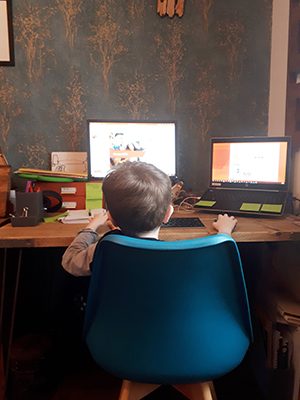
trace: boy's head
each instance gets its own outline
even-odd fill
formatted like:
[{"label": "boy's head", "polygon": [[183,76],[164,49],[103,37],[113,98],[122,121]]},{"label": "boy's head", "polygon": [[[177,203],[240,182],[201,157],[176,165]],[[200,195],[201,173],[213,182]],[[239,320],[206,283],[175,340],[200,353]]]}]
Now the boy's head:
[{"label": "boy's head", "polygon": [[152,231],[161,225],[171,204],[171,182],[168,176],[163,172],[154,166],[150,164],[142,162],[130,162],[128,161],[120,164],[110,172],[108,173],[103,182],[103,192],[107,208],[115,224],[120,227],[123,232],[132,235]]}]

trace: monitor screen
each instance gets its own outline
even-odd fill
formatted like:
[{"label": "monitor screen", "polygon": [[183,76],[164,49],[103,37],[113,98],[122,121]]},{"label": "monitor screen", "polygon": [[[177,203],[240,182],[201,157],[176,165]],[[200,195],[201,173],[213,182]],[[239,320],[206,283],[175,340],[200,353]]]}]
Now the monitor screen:
[{"label": "monitor screen", "polygon": [[89,173],[91,178],[101,178],[105,177],[109,170],[118,164],[125,161],[143,161],[154,165],[170,176],[176,175],[176,129],[175,122],[153,122],[147,121],[143,122],[129,121],[110,121],[88,120],[88,127],[89,145],[88,149],[89,163]]},{"label": "monitor screen", "polygon": [[259,186],[264,187],[271,186],[279,189],[286,185],[288,180],[289,160],[289,137],[244,137],[240,138],[216,138],[212,139],[211,165],[211,186],[226,186],[234,184],[245,186]]}]

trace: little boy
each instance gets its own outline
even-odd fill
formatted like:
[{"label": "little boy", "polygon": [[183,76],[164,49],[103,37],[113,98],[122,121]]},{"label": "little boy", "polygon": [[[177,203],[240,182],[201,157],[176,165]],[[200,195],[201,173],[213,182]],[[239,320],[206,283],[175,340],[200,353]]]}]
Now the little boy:
[{"label": "little boy", "polygon": [[[127,162],[120,164],[105,177],[102,188],[107,208],[107,215],[98,215],[83,229],[77,235],[65,252],[62,259],[62,265],[65,270],[76,276],[91,275],[90,268],[97,243],[101,238],[96,231],[102,225],[107,225],[111,230],[104,235],[113,234],[122,234],[128,236],[158,240],[160,228],[163,223],[167,223],[173,212],[171,193],[171,182],[168,176],[153,165],[142,162]],[[212,224],[219,233],[231,234],[237,222],[236,218],[226,215],[219,215],[217,221]]]}]

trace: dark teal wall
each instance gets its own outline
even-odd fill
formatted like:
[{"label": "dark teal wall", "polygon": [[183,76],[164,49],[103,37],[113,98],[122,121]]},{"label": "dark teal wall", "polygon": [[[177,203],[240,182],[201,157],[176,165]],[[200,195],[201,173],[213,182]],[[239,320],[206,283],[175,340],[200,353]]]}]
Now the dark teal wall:
[{"label": "dark teal wall", "polygon": [[267,133],[267,121],[269,86],[270,41],[272,0],[186,0],[185,11],[183,18],[160,18],[156,13],[156,0],[26,0],[13,0],[15,51],[15,67],[0,67],[0,144],[13,168],[24,166],[49,169],[51,151],[86,151],[86,119],[92,118],[109,119],[125,119],[176,120],[178,125],[178,174],[185,182],[187,187],[200,192],[207,182],[208,146],[210,136],[263,135]]}]

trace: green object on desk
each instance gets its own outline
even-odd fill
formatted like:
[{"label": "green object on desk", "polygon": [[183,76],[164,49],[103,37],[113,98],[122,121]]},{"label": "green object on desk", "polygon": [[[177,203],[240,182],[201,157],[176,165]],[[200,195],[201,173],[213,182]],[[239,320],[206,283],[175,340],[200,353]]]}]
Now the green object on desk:
[{"label": "green object on desk", "polygon": [[102,208],[102,199],[98,200],[100,199],[86,199],[86,209],[90,210],[95,209]]},{"label": "green object on desk", "polygon": [[43,176],[35,174],[26,174],[21,173],[23,174],[17,174],[19,177],[31,180],[41,181],[50,182],[73,182],[74,180],[73,178],[57,177],[47,176]]},{"label": "green object on desk", "polygon": [[242,203],[241,207],[240,208],[241,211],[259,211],[261,206],[261,204],[259,203]]},{"label": "green object on desk", "polygon": [[282,204],[263,204],[261,210],[263,212],[277,213],[281,213],[282,208]]},{"label": "green object on desk", "polygon": [[45,223],[55,222],[59,220],[58,219],[63,217],[67,215],[68,213],[68,211],[66,211],[66,212],[58,214],[54,215],[56,216],[44,217],[43,220]]},{"label": "green object on desk", "polygon": [[102,191],[102,182],[89,182],[87,183],[86,184],[86,209],[93,209],[102,208],[102,200],[103,196]]},{"label": "green object on desk", "polygon": [[202,200],[198,201],[195,205],[195,206],[206,207],[213,207],[211,206],[215,205],[216,201]]}]

